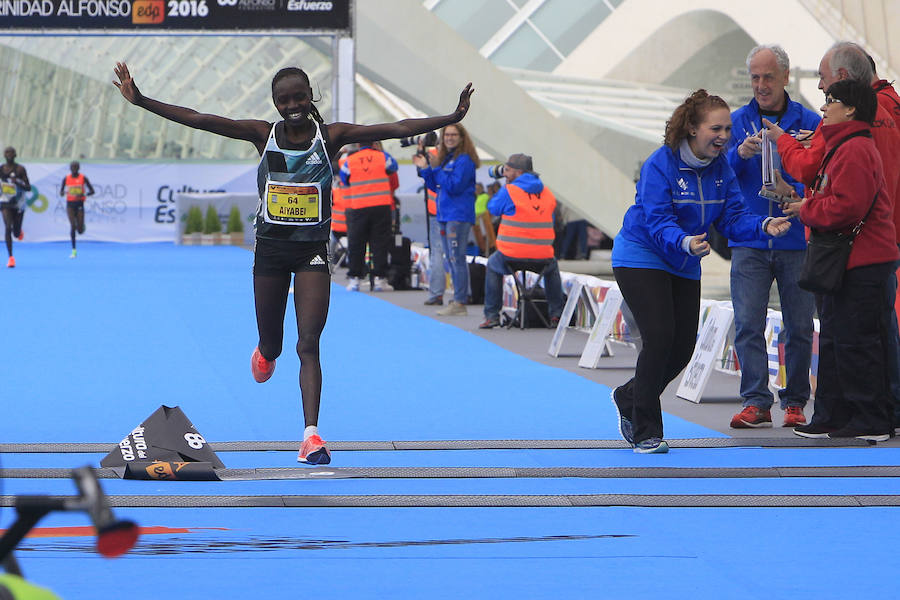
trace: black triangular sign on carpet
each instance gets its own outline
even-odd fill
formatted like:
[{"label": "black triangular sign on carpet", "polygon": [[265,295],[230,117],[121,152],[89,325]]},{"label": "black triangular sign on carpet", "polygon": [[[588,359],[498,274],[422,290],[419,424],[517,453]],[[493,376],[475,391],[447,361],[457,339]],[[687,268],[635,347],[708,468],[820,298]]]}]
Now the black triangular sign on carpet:
[{"label": "black triangular sign on carpet", "polygon": [[206,441],[179,407],[161,406],[123,439],[100,463],[103,467],[124,466],[136,462],[149,463],[155,461],[178,463],[193,462],[208,462],[212,468],[224,468],[224,464],[210,448]]}]

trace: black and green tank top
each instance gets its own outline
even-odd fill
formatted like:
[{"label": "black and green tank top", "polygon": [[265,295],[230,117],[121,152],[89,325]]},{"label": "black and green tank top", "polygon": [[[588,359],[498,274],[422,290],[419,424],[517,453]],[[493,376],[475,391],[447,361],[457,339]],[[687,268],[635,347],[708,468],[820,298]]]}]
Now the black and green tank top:
[{"label": "black and green tank top", "polygon": [[259,200],[256,222],[256,235],[260,238],[294,241],[321,241],[329,239],[331,222],[331,191],[333,174],[325,143],[319,123],[315,123],[316,132],[308,150],[283,149],[278,146],[275,133],[277,122],[272,128],[264,151],[259,164],[257,177]]}]

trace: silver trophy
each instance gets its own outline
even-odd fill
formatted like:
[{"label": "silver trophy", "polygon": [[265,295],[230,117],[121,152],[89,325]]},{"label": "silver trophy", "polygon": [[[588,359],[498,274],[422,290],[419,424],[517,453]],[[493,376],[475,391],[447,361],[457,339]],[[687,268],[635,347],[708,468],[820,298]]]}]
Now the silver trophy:
[{"label": "silver trophy", "polygon": [[775,190],[777,181],[776,178],[774,164],[774,152],[772,147],[772,143],[769,139],[768,130],[763,128],[761,132],[761,148],[762,170],[762,180],[763,188],[769,190]]}]

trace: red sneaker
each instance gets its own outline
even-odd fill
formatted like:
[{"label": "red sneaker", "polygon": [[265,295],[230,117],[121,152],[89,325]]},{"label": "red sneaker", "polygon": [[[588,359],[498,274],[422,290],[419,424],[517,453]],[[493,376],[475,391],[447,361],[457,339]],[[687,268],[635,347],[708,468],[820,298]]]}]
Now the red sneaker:
[{"label": "red sneaker", "polygon": [[7,263],[7,267],[9,268],[13,268],[16,266],[16,262],[14,258],[15,257],[10,256]]},{"label": "red sneaker", "polygon": [[784,416],[783,427],[794,427],[807,424],[807,420],[803,412],[803,408],[799,406],[789,406],[785,409]]},{"label": "red sneaker", "polygon": [[17,237],[18,240],[21,241],[24,239],[24,232],[22,231],[20,231]]},{"label": "red sneaker", "polygon": [[274,371],[276,362],[275,360],[269,361],[264,358],[260,353],[258,347],[254,351],[251,357],[251,370],[255,381],[261,383],[267,381],[272,375]]},{"label": "red sneaker", "polygon": [[324,442],[319,435],[313,435],[302,442],[297,461],[315,465],[325,465],[330,463],[330,453],[326,447]]},{"label": "red sneaker", "polygon": [[759,428],[772,427],[771,415],[769,410],[762,410],[754,406],[748,406],[743,408],[741,412],[735,415],[730,422],[730,428]]}]

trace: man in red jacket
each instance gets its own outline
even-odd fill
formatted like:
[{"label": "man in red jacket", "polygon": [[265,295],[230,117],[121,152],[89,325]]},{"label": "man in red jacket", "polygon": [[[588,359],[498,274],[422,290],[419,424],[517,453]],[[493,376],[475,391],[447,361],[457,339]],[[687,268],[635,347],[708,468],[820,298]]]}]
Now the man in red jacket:
[{"label": "man in red jacket", "polygon": [[[900,245],[900,167],[900,128],[878,94],[879,104],[871,129],[875,145],[882,160],[887,192],[891,194],[893,206],[893,217],[898,245]],[[819,64],[819,89],[823,91],[837,81],[850,79],[874,86],[875,75],[869,57],[861,47],[851,42],[836,42],[824,55]],[[825,141],[818,128],[807,147],[789,135],[783,135],[783,130],[767,121],[763,121],[770,130],[770,139],[775,139],[783,168],[796,179],[806,185],[808,190],[825,155]],[[900,337],[897,333],[896,319],[892,325],[895,330],[892,344],[888,349],[891,354],[889,374],[894,405],[895,425],[900,425]]]},{"label": "man in red jacket", "polygon": [[[819,89],[823,91],[838,80],[853,79],[869,84],[875,76],[866,54],[858,45],[851,42],[837,42],[824,54],[819,67]],[[823,137],[816,132],[811,139],[808,148],[792,137],[781,135],[783,131],[773,124],[767,126],[770,130],[770,138],[775,138],[784,169],[796,179],[809,186],[812,182],[824,156],[825,143]],[[873,137],[883,163],[888,189],[893,198],[900,196],[900,129],[889,111],[880,104],[872,128]],[[894,210],[895,226],[900,226],[900,211]]]},{"label": "man in red jacket", "polygon": [[871,84],[877,95],[878,104],[891,114],[896,125],[900,129],[900,96],[897,92],[892,83],[878,77],[874,61],[871,57],[867,55],[873,74]]}]

